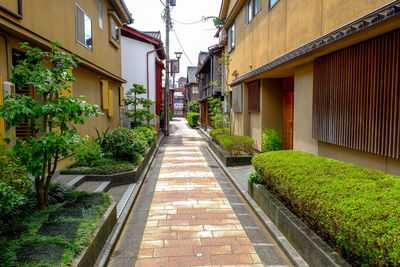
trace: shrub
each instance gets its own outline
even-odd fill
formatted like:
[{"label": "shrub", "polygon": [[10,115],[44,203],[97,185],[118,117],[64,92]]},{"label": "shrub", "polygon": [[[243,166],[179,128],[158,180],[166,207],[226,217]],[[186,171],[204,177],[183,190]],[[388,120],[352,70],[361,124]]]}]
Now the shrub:
[{"label": "shrub", "polygon": [[281,197],[295,213],[322,236],[335,243],[334,247],[339,249],[344,256],[356,265],[395,266],[400,264],[400,182],[399,177],[388,175],[382,172],[302,152],[294,151],[278,151],[264,153],[254,157],[252,161],[257,171],[263,178],[268,187]]},{"label": "shrub", "polygon": [[232,155],[239,155],[244,153],[248,154],[252,154],[253,152],[253,147],[254,141],[251,137],[247,136],[242,136],[230,135],[232,136],[225,135],[222,135],[218,136],[218,141],[222,148]]},{"label": "shrub", "polygon": [[194,100],[187,103],[187,112],[193,112],[198,113],[199,111],[199,102],[196,100]]},{"label": "shrub", "polygon": [[20,214],[24,205],[28,203],[28,197],[32,190],[32,181],[26,176],[26,168],[21,163],[19,159],[13,155],[8,153],[5,149],[0,147],[0,233],[8,226],[11,218]]},{"label": "shrub", "polygon": [[136,153],[143,154],[148,147],[148,143],[146,139],[142,135],[138,135],[134,130],[128,128],[120,127],[114,130],[109,134],[105,140],[105,149],[113,154],[113,157],[117,159],[126,160],[130,161],[134,158],[136,158]]},{"label": "shrub", "polygon": [[282,141],[277,131],[273,129],[271,129],[265,128],[262,133],[262,142],[263,150],[266,151],[277,151],[282,149]]},{"label": "shrub", "polygon": [[228,128],[222,128],[218,129],[214,129],[210,131],[209,130],[209,134],[213,139],[214,140],[218,142],[218,137],[222,135],[229,135],[230,131],[230,129]]},{"label": "shrub", "polygon": [[261,184],[262,182],[262,177],[255,171],[253,171],[249,173],[249,177],[248,180],[250,183],[257,184]]},{"label": "shrub", "polygon": [[200,115],[199,113],[189,112],[187,114],[187,121],[190,127],[196,127],[198,124],[198,120],[199,122]]},{"label": "shrub", "polygon": [[88,165],[91,161],[101,159],[102,157],[102,150],[100,145],[95,141],[90,141],[88,136],[84,140],[83,138],[80,147],[80,149],[76,152],[75,157],[76,160],[82,165]]},{"label": "shrub", "polygon": [[154,127],[150,126],[148,126],[142,125],[144,126],[139,126],[133,129],[136,134],[140,135],[147,140],[148,144],[149,145],[153,144],[153,143],[157,138],[157,131],[155,131]]}]

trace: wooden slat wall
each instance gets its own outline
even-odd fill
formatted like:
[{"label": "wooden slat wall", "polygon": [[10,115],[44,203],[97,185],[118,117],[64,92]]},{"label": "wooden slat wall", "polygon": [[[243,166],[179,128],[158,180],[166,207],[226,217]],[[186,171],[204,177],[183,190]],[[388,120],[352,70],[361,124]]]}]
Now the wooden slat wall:
[{"label": "wooden slat wall", "polygon": [[[22,139],[26,139],[27,136],[33,136],[34,134],[34,132],[33,127],[29,126],[26,122],[19,124],[19,127],[15,127],[16,135],[16,137]],[[26,85],[22,88],[16,88],[16,94],[31,96],[31,97],[36,98],[35,92],[33,86],[29,85]]]},{"label": "wooden slat wall", "polygon": [[326,142],[379,155],[399,159],[400,154],[400,52],[400,29],[320,58],[315,61],[314,70],[313,117],[313,138]]}]

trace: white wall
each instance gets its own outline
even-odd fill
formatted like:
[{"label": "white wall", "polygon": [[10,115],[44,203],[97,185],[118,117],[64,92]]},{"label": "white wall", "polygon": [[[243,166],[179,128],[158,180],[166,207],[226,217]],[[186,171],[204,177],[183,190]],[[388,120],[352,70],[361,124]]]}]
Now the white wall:
[{"label": "white wall", "polygon": [[[128,82],[123,85],[125,89],[125,95],[130,89],[134,83],[144,85],[142,86],[147,87],[147,75],[146,64],[147,52],[151,51],[155,49],[154,45],[142,42],[129,38],[122,36],[121,41],[122,70],[122,78]],[[150,53],[149,56],[149,64],[148,68],[149,72],[149,96],[154,102],[156,99],[156,57],[157,53]],[[151,108],[151,112],[155,112],[155,104]],[[140,97],[147,97],[147,94],[144,94]]]}]

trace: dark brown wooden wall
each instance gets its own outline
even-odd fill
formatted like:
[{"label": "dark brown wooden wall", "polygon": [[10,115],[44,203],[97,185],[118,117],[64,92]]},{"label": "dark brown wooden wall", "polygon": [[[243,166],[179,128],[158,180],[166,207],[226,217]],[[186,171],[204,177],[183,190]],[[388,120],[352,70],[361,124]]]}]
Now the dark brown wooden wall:
[{"label": "dark brown wooden wall", "polygon": [[260,83],[258,80],[248,84],[248,111],[251,112],[259,112],[260,110]]},{"label": "dark brown wooden wall", "polygon": [[389,157],[399,159],[400,155],[400,62],[400,29],[317,59],[314,65],[313,119],[313,138],[326,142],[350,148]]}]

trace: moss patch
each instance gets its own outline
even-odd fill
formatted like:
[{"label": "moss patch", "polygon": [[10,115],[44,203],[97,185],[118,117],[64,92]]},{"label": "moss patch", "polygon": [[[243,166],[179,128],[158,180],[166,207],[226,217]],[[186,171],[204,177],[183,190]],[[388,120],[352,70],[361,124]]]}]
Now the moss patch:
[{"label": "moss patch", "polygon": [[80,222],[74,221],[70,222],[63,222],[53,223],[55,222],[50,223],[46,223],[42,225],[36,234],[37,235],[45,236],[50,237],[61,237],[66,240],[70,242],[74,240],[77,230],[79,223]]}]

